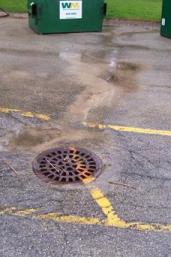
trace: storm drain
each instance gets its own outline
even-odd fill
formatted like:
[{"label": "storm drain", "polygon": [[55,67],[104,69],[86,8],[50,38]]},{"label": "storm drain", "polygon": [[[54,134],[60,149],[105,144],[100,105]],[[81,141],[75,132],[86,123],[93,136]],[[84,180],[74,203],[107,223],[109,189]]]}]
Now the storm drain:
[{"label": "storm drain", "polygon": [[33,170],[35,174],[45,182],[49,182],[53,184],[66,183],[76,183],[80,182],[85,183],[83,182],[90,179],[90,181],[97,177],[101,173],[102,164],[101,159],[93,153],[92,153],[85,149],[69,147],[70,148],[60,148],[50,149],[44,152],[37,156],[37,157],[33,162]]}]

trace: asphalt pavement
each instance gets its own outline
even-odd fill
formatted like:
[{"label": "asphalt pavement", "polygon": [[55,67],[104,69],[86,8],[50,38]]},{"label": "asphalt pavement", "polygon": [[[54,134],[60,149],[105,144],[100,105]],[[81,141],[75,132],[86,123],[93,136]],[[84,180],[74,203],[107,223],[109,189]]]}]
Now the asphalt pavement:
[{"label": "asphalt pavement", "polygon": [[[171,109],[171,40],[160,36],[159,31],[159,24],[134,22],[105,22],[102,33],[88,33],[49,35],[37,35],[28,28],[27,19],[8,18],[0,19],[0,185],[0,257],[132,257],[171,257]],[[77,183],[52,185],[43,181],[35,175],[32,169],[32,161],[41,152],[52,147],[83,147],[100,157],[103,164],[100,176],[90,183]]]}]

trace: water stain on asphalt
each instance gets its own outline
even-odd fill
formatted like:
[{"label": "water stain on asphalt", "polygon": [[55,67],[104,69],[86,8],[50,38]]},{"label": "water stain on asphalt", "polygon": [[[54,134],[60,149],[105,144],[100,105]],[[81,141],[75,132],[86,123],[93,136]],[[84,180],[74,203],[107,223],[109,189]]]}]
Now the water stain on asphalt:
[{"label": "water stain on asphalt", "polygon": [[[4,86],[12,85],[13,95],[15,90],[20,90],[20,95],[24,90],[28,90],[26,100],[30,101],[29,97],[34,100],[34,103],[40,102],[42,110],[47,108],[50,113],[56,110],[62,115],[55,118],[58,122],[52,120],[51,124],[20,126],[19,130],[10,132],[8,136],[6,147],[12,149],[24,149],[32,151],[38,151],[55,146],[61,142],[68,142],[92,139],[100,137],[97,133],[93,133],[73,124],[80,124],[92,117],[96,116],[96,122],[103,123],[106,113],[109,114],[126,94],[133,93],[138,90],[137,74],[142,68],[135,63],[120,60],[119,48],[115,46],[115,33],[110,31],[103,34],[96,36],[83,37],[85,41],[83,45],[80,45],[81,38],[77,43],[77,38],[73,35],[70,36],[71,45],[60,39],[59,47],[54,49],[48,44],[45,48],[42,46],[32,52],[30,49],[23,49],[22,56],[27,57],[26,62],[27,66],[15,67],[10,66],[8,74],[3,75]],[[19,49],[11,49],[7,53],[13,56],[21,53]],[[52,52],[57,60],[53,59],[53,65],[47,64],[47,57],[52,58]],[[37,62],[36,68],[32,70],[32,60]],[[46,62],[41,62],[43,57]],[[40,61],[37,56],[41,57]],[[0,49],[4,54],[4,50]],[[68,97],[69,101],[65,101]],[[54,128],[58,123],[57,128]],[[35,99],[32,95],[35,95]]]},{"label": "water stain on asphalt", "polygon": [[129,93],[134,92],[138,90],[138,84],[136,78],[137,73],[141,70],[142,67],[139,65],[134,63],[124,62],[118,62],[116,66],[115,70],[110,69],[105,75],[106,80],[110,83],[111,83],[117,87],[119,87],[122,89],[122,93]]},{"label": "water stain on asphalt", "polygon": [[86,141],[95,140],[99,141],[100,136],[100,132],[91,132],[91,133],[85,129],[81,129],[78,126],[74,128],[66,127],[63,125],[61,125],[61,128],[54,128],[46,126],[37,127],[29,128],[31,127],[19,129],[21,130],[17,132],[14,132],[8,136],[7,142],[5,148],[12,150],[16,149],[21,150],[38,153],[46,149],[55,147],[61,145],[73,145],[77,142]]},{"label": "water stain on asphalt", "polygon": [[[126,62],[116,62],[114,61],[109,64],[101,63],[96,66],[92,63],[83,63],[80,54],[72,54],[72,65],[68,71],[71,75],[73,80],[86,88],[79,94],[72,103],[68,105],[64,117],[57,123],[61,125],[60,129],[52,127],[53,126],[44,125],[40,127],[21,127],[19,131],[14,131],[9,138],[7,146],[11,149],[29,149],[33,151],[40,151],[50,147],[55,147],[60,141],[67,142],[88,139],[97,138],[98,134],[87,131],[81,128],[71,128],[70,124],[80,124],[91,116],[93,111],[98,114],[99,122],[103,122],[102,118],[105,118],[106,110],[110,111],[117,103],[118,99],[128,93],[135,92],[138,88],[136,78],[136,74],[140,71],[141,67],[137,64]],[[61,58],[66,60],[66,55],[62,53]],[[25,72],[20,75],[25,76]],[[67,59],[68,61],[68,54]]]},{"label": "water stain on asphalt", "polygon": [[27,148],[34,147],[34,146],[42,144],[51,140],[55,137],[59,137],[60,133],[60,130],[55,128],[42,128],[38,127],[40,128],[27,128],[23,129],[12,136],[10,140],[9,139],[9,144],[11,148],[18,147],[20,148],[21,147]]},{"label": "water stain on asphalt", "polygon": [[[135,91],[138,89],[136,78],[137,73],[139,72],[140,68],[139,66],[133,63],[117,62],[117,53],[114,51],[112,52],[106,57],[107,52],[102,52],[102,56],[95,51],[94,56],[92,53],[92,56],[83,54],[84,55],[72,55],[72,58],[68,58],[68,54],[66,55],[62,55],[62,58],[69,60],[71,62],[70,69],[67,71],[72,74],[71,76],[76,79],[77,82],[85,86],[85,90],[81,94],[77,96],[76,100],[69,106],[68,106],[66,114],[64,118],[65,121],[71,121],[78,122],[82,121],[87,120],[89,114],[92,109],[103,108],[113,108],[117,103],[118,99],[128,93]],[[97,65],[95,65],[95,61],[97,61]],[[92,62],[89,60],[93,60]]]}]

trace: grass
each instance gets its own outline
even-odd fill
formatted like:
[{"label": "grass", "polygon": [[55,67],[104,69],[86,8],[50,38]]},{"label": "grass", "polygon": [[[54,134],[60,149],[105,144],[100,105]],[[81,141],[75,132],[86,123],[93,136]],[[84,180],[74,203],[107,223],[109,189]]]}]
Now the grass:
[{"label": "grass", "polygon": [[[160,20],[161,12],[161,6],[162,0],[107,0],[108,6],[108,13],[107,17],[110,18],[135,19],[138,20]],[[15,12],[26,12],[26,1],[28,0],[0,0],[0,7],[3,8],[8,11]]]},{"label": "grass", "polygon": [[26,0],[0,0],[0,8],[2,8],[7,11],[14,12],[26,12]]},{"label": "grass", "polygon": [[109,6],[108,13],[108,18],[114,18],[112,17],[119,18],[127,19],[146,20],[160,20],[161,14],[161,10],[162,0],[108,0],[108,8]]}]

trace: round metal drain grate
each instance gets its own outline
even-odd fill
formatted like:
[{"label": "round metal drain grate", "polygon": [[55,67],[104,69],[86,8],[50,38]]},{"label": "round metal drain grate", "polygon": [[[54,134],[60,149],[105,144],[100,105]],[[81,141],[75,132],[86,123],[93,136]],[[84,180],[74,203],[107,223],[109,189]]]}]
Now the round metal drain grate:
[{"label": "round metal drain grate", "polygon": [[102,163],[99,157],[92,153],[86,150],[81,148],[76,148],[70,147],[68,148],[60,148],[50,149],[44,152],[37,156],[37,158],[33,162],[33,170],[35,174],[45,182],[49,182],[54,184],[65,183],[71,183],[80,182],[84,183],[84,181],[88,180],[92,180],[99,175],[101,171]]}]

